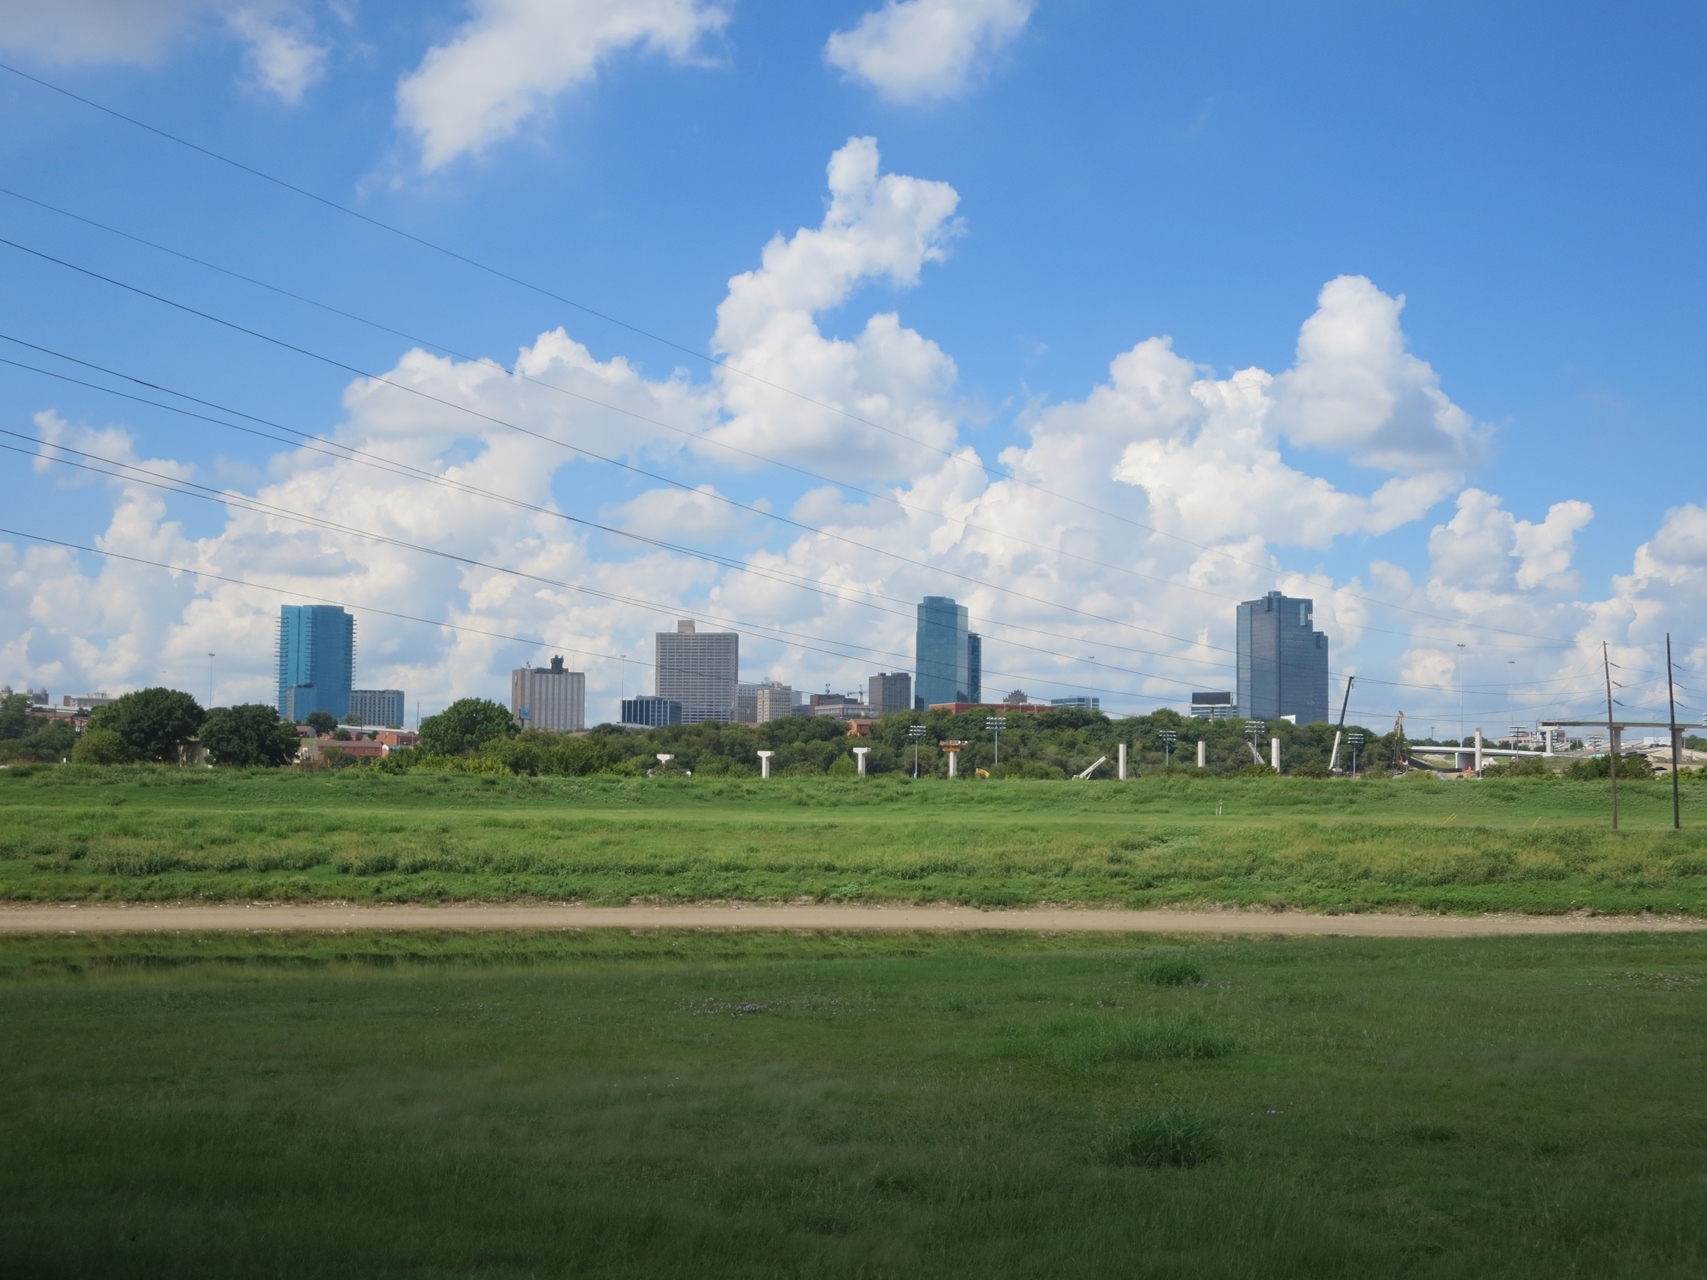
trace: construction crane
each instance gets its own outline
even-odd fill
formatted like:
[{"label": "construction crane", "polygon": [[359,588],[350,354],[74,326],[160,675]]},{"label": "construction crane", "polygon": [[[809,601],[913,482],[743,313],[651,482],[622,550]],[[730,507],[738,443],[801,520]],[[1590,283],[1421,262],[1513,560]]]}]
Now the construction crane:
[{"label": "construction crane", "polygon": [[1344,733],[1350,693],[1355,680],[1355,676],[1348,676],[1343,700],[1341,713],[1336,729],[1329,765],[1329,773],[1337,773],[1338,756]]}]

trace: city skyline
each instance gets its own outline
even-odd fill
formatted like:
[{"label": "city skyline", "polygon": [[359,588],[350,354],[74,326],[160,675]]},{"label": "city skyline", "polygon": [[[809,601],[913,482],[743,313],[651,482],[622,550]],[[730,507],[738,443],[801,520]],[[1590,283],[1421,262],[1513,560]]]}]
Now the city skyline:
[{"label": "city skyline", "polygon": [[[1687,680],[1707,679],[1707,506],[1689,374],[1706,324],[1692,304],[1707,256],[1693,227],[1704,89],[1687,56],[1707,24],[1699,10],[1652,5],[1608,30],[1585,13],[1484,5],[1474,41],[1447,39],[1452,11],[1289,15],[1036,2],[967,21],[946,45],[887,62],[863,36],[918,8],[849,1],[815,8],[681,0],[679,27],[610,31],[562,6],[279,5],[241,26],[211,3],[136,7],[119,40],[103,6],[37,6],[0,30],[0,83],[9,108],[5,331],[18,339],[0,376],[20,465],[0,546],[0,681],[81,692],[168,683],[221,703],[259,699],[280,603],[341,606],[360,618],[364,683],[407,691],[429,713],[546,653],[564,653],[600,707],[649,687],[651,634],[679,615],[742,634],[749,675],[844,689],[912,663],[915,600],[952,596],[986,644],[981,685],[1138,711],[1236,684],[1235,605],[1271,589],[1312,601],[1361,718],[1506,721],[1586,712],[1604,641],[1629,680],[1622,701],[1651,714],[1668,632]],[[543,51],[532,71],[475,56],[492,40]]]}]

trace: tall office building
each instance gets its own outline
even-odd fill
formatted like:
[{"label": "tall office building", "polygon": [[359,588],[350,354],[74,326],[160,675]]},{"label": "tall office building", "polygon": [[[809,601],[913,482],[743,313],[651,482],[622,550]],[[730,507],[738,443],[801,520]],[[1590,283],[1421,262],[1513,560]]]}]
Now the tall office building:
[{"label": "tall office building", "polygon": [[1326,635],[1313,629],[1313,600],[1286,597],[1276,590],[1261,599],[1237,605],[1237,705],[1248,719],[1265,720],[1294,717],[1299,724],[1329,720],[1329,647]]},{"label": "tall office building", "polygon": [[349,702],[349,717],[355,718],[360,725],[367,727],[400,728],[404,726],[405,706],[404,691],[395,689],[377,690],[365,690],[357,689],[351,691]]},{"label": "tall office building", "polygon": [[868,690],[867,703],[875,716],[883,716],[913,709],[912,680],[909,673],[879,673],[868,678]]},{"label": "tall office building", "polygon": [[562,656],[553,656],[549,668],[525,668],[512,670],[511,708],[513,717],[521,727],[562,732],[576,732],[584,729],[585,691],[585,673],[566,670]]},{"label": "tall office building", "polygon": [[967,609],[948,597],[926,596],[917,608],[915,671],[915,707],[921,709],[940,703],[970,701],[971,677]]},{"label": "tall office building", "polygon": [[982,637],[976,633],[969,633],[967,637],[968,669],[965,700],[974,703],[982,702]]},{"label": "tall office building", "polygon": [[758,685],[755,695],[755,723],[768,723],[775,720],[786,720],[792,718],[794,711],[794,692],[790,686],[768,681]]},{"label": "tall office building", "polygon": [[693,620],[679,620],[676,631],[655,634],[655,692],[658,697],[681,703],[681,723],[709,721],[736,721],[738,710],[738,633],[728,632],[697,633]]},{"label": "tall office building", "polygon": [[287,721],[300,722],[319,710],[342,720],[350,711],[355,655],[355,619],[341,607],[322,605],[285,605],[281,607],[277,655],[277,711]]}]

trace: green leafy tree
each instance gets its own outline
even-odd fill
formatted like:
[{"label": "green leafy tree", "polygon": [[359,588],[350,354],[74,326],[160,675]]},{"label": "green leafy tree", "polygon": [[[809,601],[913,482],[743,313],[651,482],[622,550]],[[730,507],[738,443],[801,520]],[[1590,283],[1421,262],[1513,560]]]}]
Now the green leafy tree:
[{"label": "green leafy tree", "polygon": [[316,711],[308,715],[305,722],[318,737],[333,733],[338,725],[337,719],[328,712]]},{"label": "green leafy tree", "polygon": [[214,764],[243,767],[279,767],[295,760],[300,741],[295,726],[280,719],[275,708],[264,704],[244,704],[228,708],[217,708],[209,713],[200,733],[200,739]]},{"label": "green leafy tree", "polygon": [[159,687],[152,687],[124,695],[113,702],[94,711],[89,720],[89,730],[110,730],[117,734],[132,759],[147,761],[176,762],[181,748],[196,735],[205,719],[205,713],[193,697],[180,691]]},{"label": "green leafy tree", "polygon": [[495,738],[516,736],[518,729],[508,709],[488,699],[466,698],[455,702],[440,713],[421,722],[419,745],[423,753],[455,756],[473,751]]},{"label": "green leafy tree", "polygon": [[26,695],[13,694],[0,700],[0,740],[25,738],[30,735],[31,729],[27,713],[32,700]]},{"label": "green leafy tree", "polygon": [[73,726],[65,719],[57,719],[42,725],[27,736],[15,738],[0,738],[0,760],[57,762],[70,756],[78,736]]},{"label": "green leafy tree", "polygon": [[109,765],[129,763],[134,759],[117,730],[101,728],[89,728],[76,742],[71,753],[72,762],[80,764]]}]

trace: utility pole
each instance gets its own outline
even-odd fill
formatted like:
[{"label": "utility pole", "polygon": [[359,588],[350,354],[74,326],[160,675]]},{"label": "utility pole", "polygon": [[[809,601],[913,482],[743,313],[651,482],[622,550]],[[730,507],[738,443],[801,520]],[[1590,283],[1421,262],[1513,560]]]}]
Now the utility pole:
[{"label": "utility pole", "polygon": [[1617,741],[1614,723],[1614,703],[1610,678],[1609,645],[1603,641],[1603,667],[1605,678],[1607,713],[1609,768],[1611,783],[1611,826],[1614,831],[1618,831],[1618,807],[1617,774],[1618,762]]},{"label": "utility pole", "polygon": [[[1455,674],[1459,686],[1460,714],[1460,731],[1458,745],[1463,746],[1465,720],[1464,699],[1464,686],[1459,658],[1455,658]],[[1464,642],[1457,642],[1456,647],[1463,650],[1466,646]]]},{"label": "utility pole", "polygon": [[208,652],[207,656],[209,659],[209,680],[208,684],[209,690],[207,706],[211,711],[213,704],[214,692],[214,660],[217,655],[213,652]]},{"label": "utility pole", "polygon": [[1675,691],[1673,677],[1671,636],[1668,631],[1666,638],[1669,716],[1671,739],[1672,782],[1674,817],[1674,829],[1681,829],[1679,779],[1680,755],[1680,738],[1676,715]]}]

